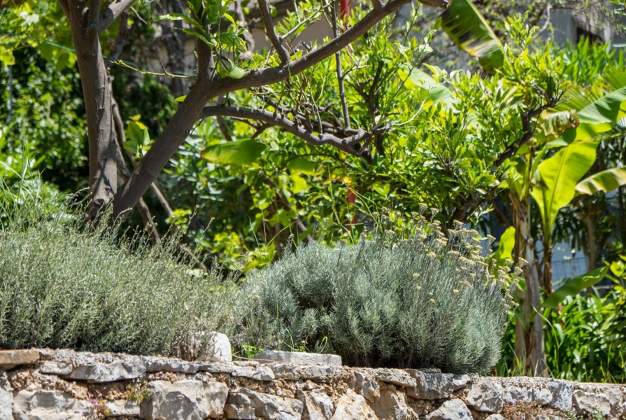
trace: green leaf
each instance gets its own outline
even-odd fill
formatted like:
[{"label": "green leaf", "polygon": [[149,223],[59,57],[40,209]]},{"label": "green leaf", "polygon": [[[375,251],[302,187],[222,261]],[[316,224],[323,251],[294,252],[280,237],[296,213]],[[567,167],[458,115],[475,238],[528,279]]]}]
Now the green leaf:
[{"label": "green leaf", "polygon": [[578,127],[567,130],[563,137],[569,142],[576,140],[593,140],[599,135],[612,130],[618,121],[626,116],[626,85],[607,94],[591,103],[586,106],[578,112],[578,118],[580,123]]},{"label": "green leaf", "polygon": [[440,102],[448,104],[455,102],[455,99],[449,89],[444,85],[434,80],[430,75],[419,69],[413,69],[407,81],[413,86],[422,89],[425,97],[435,102]]},{"label": "green leaf", "polygon": [[568,204],[574,197],[576,184],[592,166],[595,160],[597,143],[593,142],[575,142],[563,148],[551,157],[543,161],[538,167],[539,181],[532,187],[531,194],[540,209],[545,234],[550,236],[559,210]]},{"label": "green leaf", "polygon": [[504,262],[506,260],[512,260],[512,252],[515,245],[515,227],[511,226],[505,230],[501,236],[499,241],[498,248],[494,254],[495,259],[500,262]]},{"label": "green leaf", "polygon": [[247,72],[243,69],[233,64],[227,74],[228,77],[235,79],[240,79],[244,77],[246,73]]},{"label": "green leaf", "polygon": [[481,15],[470,0],[451,0],[447,8],[442,14],[440,18],[442,27],[454,43],[472,56],[477,58],[484,69],[489,71],[499,67],[503,64],[504,59],[504,55],[501,43],[487,22]]},{"label": "green leaf", "polygon": [[287,168],[291,170],[292,172],[297,173],[313,174],[317,173],[318,169],[318,164],[309,160],[301,158],[297,158],[292,160],[287,164]]},{"label": "green leaf", "polygon": [[608,192],[617,189],[618,187],[626,185],[626,170],[625,166],[620,168],[614,168],[602,171],[586,178],[577,184],[576,188],[576,192],[580,194],[592,194],[599,191]]},{"label": "green leaf", "polygon": [[250,164],[257,160],[266,147],[265,145],[253,140],[240,140],[236,141],[223,143],[208,146],[202,154],[202,157],[207,160],[214,163],[244,165]]},{"label": "green leaf", "polygon": [[593,286],[603,279],[606,274],[606,267],[602,267],[581,276],[576,277],[564,280],[562,286],[551,294],[544,302],[544,306],[548,308],[554,308],[568,296],[573,296],[585,289]]}]

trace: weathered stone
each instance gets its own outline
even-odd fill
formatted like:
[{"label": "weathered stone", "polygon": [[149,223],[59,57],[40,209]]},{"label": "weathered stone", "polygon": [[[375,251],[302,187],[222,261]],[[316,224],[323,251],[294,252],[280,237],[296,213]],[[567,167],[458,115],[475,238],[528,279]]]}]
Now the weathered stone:
[{"label": "weathered stone", "polygon": [[225,373],[230,374],[236,367],[235,363],[229,362],[214,362],[212,363],[201,363],[197,366],[199,366],[199,371],[203,372],[216,373]]},{"label": "weathered stone", "polygon": [[104,405],[105,407],[105,416],[110,417],[138,417],[140,414],[140,408],[138,404],[134,401],[122,400],[118,400],[114,401],[106,401]]},{"label": "weathered stone", "polygon": [[438,409],[432,412],[426,416],[426,419],[431,420],[470,420],[473,418],[471,413],[462,400],[458,399],[453,399],[444,402]]},{"label": "weathered stone", "polygon": [[505,418],[500,414],[491,414],[484,419],[487,420],[505,420]]},{"label": "weathered stone", "polygon": [[254,359],[263,362],[284,363],[294,365],[315,365],[328,367],[329,366],[342,366],[342,360],[340,356],[332,354],[311,353],[303,352],[291,352],[283,351],[265,350],[255,355]]},{"label": "weathered stone", "polygon": [[[572,409],[573,395],[573,388],[572,384],[564,381],[554,380],[556,381],[550,381],[547,385],[552,397],[550,401],[546,405],[559,410],[567,412]],[[535,399],[541,402],[541,398],[537,395]]]},{"label": "weathered stone", "polygon": [[611,393],[594,393],[578,389],[573,392],[573,404],[575,409],[578,414],[590,416],[598,415],[599,414],[605,417],[609,417],[612,412],[612,403],[615,403],[614,398],[611,398]]},{"label": "weathered stone", "polygon": [[380,387],[376,381],[369,376],[362,372],[357,371],[355,374],[355,378],[356,388],[357,392],[364,396],[368,401],[373,402],[380,397]]},{"label": "weathered stone", "polygon": [[249,396],[245,394],[237,392],[231,392],[228,396],[227,403],[224,409],[224,414],[227,419],[240,419],[245,420],[252,419],[256,419],[255,407]]},{"label": "weathered stone", "polygon": [[397,369],[388,369],[385,368],[381,369],[376,369],[376,377],[379,381],[403,387],[416,387],[416,379],[411,376],[410,374],[403,370]]},{"label": "weathered stone", "polygon": [[256,416],[272,420],[295,420],[300,419],[303,411],[303,404],[300,400],[261,393],[245,389],[239,392],[247,397],[254,407]]},{"label": "weathered stone", "polygon": [[406,397],[404,393],[391,390],[386,390],[381,393],[380,398],[377,399],[373,405],[374,410],[379,419],[388,420],[405,420],[418,419],[418,415],[406,404]]},{"label": "weathered stone", "polygon": [[252,366],[242,366],[234,369],[231,373],[232,376],[239,377],[243,377],[260,381],[271,381],[275,379],[274,373],[269,367],[265,366],[260,366],[256,367]]},{"label": "weathered stone", "polygon": [[61,376],[65,376],[70,375],[73,369],[72,363],[67,362],[59,361],[44,361],[40,366],[39,371],[44,374]]},{"label": "weathered stone", "polygon": [[470,375],[457,375],[417,370],[407,370],[416,381],[416,387],[408,389],[407,393],[411,398],[420,399],[441,399],[450,397],[452,393],[464,387],[472,381]]},{"label": "weathered stone", "polygon": [[218,332],[203,332],[196,334],[189,338],[188,342],[182,345],[179,349],[178,355],[183,359],[188,360],[196,360],[216,362],[232,362],[232,350],[230,342],[226,335]]},{"label": "weathered stone", "polygon": [[498,383],[487,378],[483,378],[474,383],[470,389],[467,398],[467,402],[469,406],[479,411],[491,413],[498,413],[503,409],[502,386]]},{"label": "weathered stone", "polygon": [[217,382],[205,382],[197,380],[182,380],[173,383],[165,381],[155,381],[150,383],[148,388],[149,396],[141,404],[141,417],[148,419],[171,418],[182,419],[200,419],[222,417],[228,394],[228,388],[225,384]]},{"label": "weathered stone", "polygon": [[128,357],[121,360],[115,361],[111,363],[103,363],[85,364],[77,366],[73,369],[69,376],[70,379],[86,381],[92,383],[105,383],[139,378],[145,374],[146,369],[140,357]]},{"label": "weathered stone", "polygon": [[317,391],[298,391],[298,398],[303,402],[304,406],[303,418],[311,420],[326,420],[330,419],[334,411],[334,405],[331,398],[325,393],[315,390]]},{"label": "weathered stone", "polygon": [[14,401],[13,415],[16,420],[69,420],[91,418],[95,417],[95,407],[87,401],[74,399],[71,395],[60,391],[50,390],[43,390],[33,391],[23,390],[18,393]]},{"label": "weathered stone", "polygon": [[0,419],[12,419],[13,404],[13,400],[12,389],[11,385],[8,380],[7,376],[5,372],[0,372]]},{"label": "weathered stone", "polygon": [[505,405],[526,404],[533,402],[533,390],[530,388],[519,386],[512,385],[508,385],[504,384],[501,395],[503,401]]},{"label": "weathered stone", "polygon": [[172,358],[166,358],[151,356],[144,356],[143,360],[145,367],[147,373],[162,372],[169,372],[178,373],[193,374],[199,371],[201,364],[192,362],[184,361],[180,359]]},{"label": "weathered stone", "polygon": [[356,393],[350,389],[347,389],[337,402],[335,412],[331,418],[333,420],[352,420],[377,419],[376,413],[373,410],[367,403],[364,397]]},{"label": "weathered stone", "polygon": [[0,350],[0,369],[4,370],[13,368],[20,365],[28,365],[36,363],[39,360],[40,356],[39,352],[35,350]]},{"label": "weathered stone", "polygon": [[342,371],[341,367],[326,366],[303,366],[284,364],[272,364],[271,367],[276,379],[299,380],[312,380],[318,382],[327,382],[340,376]]}]

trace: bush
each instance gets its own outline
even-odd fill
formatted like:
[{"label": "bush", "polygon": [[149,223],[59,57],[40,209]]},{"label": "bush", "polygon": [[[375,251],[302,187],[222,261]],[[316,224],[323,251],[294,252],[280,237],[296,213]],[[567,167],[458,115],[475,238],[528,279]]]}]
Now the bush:
[{"label": "bush", "polygon": [[441,233],[416,235],[408,239],[381,239],[365,241],[358,245],[330,248],[314,243],[297,249],[266,269],[251,274],[239,300],[243,307],[243,326],[236,340],[240,343],[252,343],[273,348],[305,348],[339,353],[347,363],[355,365],[413,367],[436,367],[453,372],[484,372],[497,362],[500,354],[500,341],[505,329],[509,299],[503,291],[502,281],[489,274],[488,265],[478,254],[478,247],[474,240],[458,240],[472,236],[471,231],[460,231],[454,240],[446,241]]},{"label": "bush", "polygon": [[[94,351],[120,351],[141,354],[151,353],[176,354],[181,345],[186,344],[193,333],[215,329],[219,314],[224,314],[228,300],[221,296],[229,290],[217,281],[218,275],[200,273],[179,262],[169,246],[148,247],[141,239],[119,240],[108,226],[95,231],[81,227],[81,214],[60,205],[55,213],[42,201],[51,194],[43,194],[36,190],[40,183],[22,182],[9,192],[5,189],[0,196],[0,212],[5,216],[0,221],[0,347],[14,348],[35,346],[64,347]],[[43,208],[47,211],[30,211]]]}]

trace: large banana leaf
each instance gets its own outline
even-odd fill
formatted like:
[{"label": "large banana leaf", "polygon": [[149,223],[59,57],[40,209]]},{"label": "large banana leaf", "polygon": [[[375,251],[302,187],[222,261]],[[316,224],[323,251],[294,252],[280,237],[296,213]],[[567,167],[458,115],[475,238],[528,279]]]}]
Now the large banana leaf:
[{"label": "large banana leaf", "polygon": [[504,59],[504,55],[501,43],[485,19],[484,19],[470,0],[451,0],[447,8],[442,14],[440,18],[442,27],[454,43],[472,56],[478,59],[480,64],[485,70],[489,71],[499,67],[503,64]]},{"label": "large banana leaf", "polygon": [[422,99],[430,101],[433,103],[442,103],[446,106],[453,104],[456,100],[449,89],[443,84],[437,81],[427,73],[419,69],[412,69],[409,76],[405,82],[408,87],[420,90]]},{"label": "large banana leaf", "polygon": [[569,142],[581,140],[595,140],[596,137],[613,129],[619,120],[626,117],[626,85],[620,88],[610,92],[594,101],[578,111],[577,115],[579,123],[578,127],[569,129],[563,135],[564,139]]},{"label": "large banana leaf", "polygon": [[562,286],[552,293],[544,302],[544,306],[547,308],[554,308],[568,296],[573,296],[585,289],[593,286],[606,277],[606,268],[602,267],[583,275],[565,280]]},{"label": "large banana leaf", "polygon": [[531,190],[531,194],[539,207],[544,227],[544,231],[547,235],[551,234],[559,210],[568,204],[574,198],[576,185],[591,167],[595,160],[597,143],[577,141],[563,148],[551,157],[543,161],[538,167],[539,179]]},{"label": "large banana leaf", "polygon": [[592,194],[599,191],[608,192],[617,189],[618,187],[626,185],[626,170],[625,166],[620,168],[614,168],[602,171],[586,178],[577,184],[576,188],[576,192],[580,194]]}]

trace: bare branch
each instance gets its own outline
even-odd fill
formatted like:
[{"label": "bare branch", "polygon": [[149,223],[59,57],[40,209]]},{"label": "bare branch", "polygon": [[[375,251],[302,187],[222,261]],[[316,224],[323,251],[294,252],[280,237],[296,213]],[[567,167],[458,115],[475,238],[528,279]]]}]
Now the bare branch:
[{"label": "bare branch", "polygon": [[[345,92],[343,70],[342,72],[341,51],[337,51],[335,54],[336,67],[336,71],[338,84],[343,116],[344,120],[344,127],[350,128],[350,120],[346,97]],[[332,20],[333,36],[336,38],[338,35],[337,10],[337,4],[336,0],[333,0],[331,5],[332,11]]]},{"label": "bare branch", "polygon": [[275,29],[268,4],[267,4],[266,0],[258,0],[259,7],[262,19],[265,27],[266,33],[270,41],[276,50],[283,66],[286,66],[289,62],[289,55],[285,47],[275,31]]},{"label": "bare branch", "polygon": [[97,30],[101,32],[108,28],[128,7],[130,7],[135,0],[115,0],[105,8],[100,15],[99,21],[97,25]]},{"label": "bare branch", "polygon": [[387,130],[388,127],[378,128],[371,133],[361,129],[357,130],[355,134],[342,138],[336,136],[328,133],[323,133],[316,135],[310,130],[286,117],[279,114],[260,109],[226,106],[208,106],[204,108],[203,117],[222,116],[260,121],[279,127],[301,138],[311,145],[330,145],[352,155],[367,158],[367,152],[363,149],[356,147],[359,143],[367,140],[375,134]]}]

